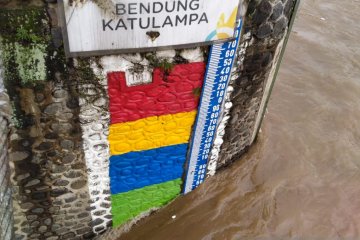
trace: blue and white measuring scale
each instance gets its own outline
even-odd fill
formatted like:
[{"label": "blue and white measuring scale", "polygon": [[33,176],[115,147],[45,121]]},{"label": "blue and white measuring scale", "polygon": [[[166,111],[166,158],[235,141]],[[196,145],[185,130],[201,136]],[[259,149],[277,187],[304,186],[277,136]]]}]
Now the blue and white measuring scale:
[{"label": "blue and white measuring scale", "polygon": [[207,167],[209,156],[215,137],[218,124],[222,109],[224,108],[224,101],[231,74],[231,70],[235,59],[237,49],[240,39],[242,24],[242,19],[239,19],[234,34],[235,38],[233,41],[217,44],[211,46],[203,88],[198,112],[188,155],[188,165],[183,192],[185,194],[190,192],[199,186],[205,179],[207,171]]}]

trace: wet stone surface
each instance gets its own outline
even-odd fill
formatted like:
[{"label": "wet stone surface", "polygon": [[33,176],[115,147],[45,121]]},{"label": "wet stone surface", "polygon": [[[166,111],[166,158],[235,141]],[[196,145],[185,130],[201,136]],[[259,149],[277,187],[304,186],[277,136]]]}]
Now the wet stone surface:
[{"label": "wet stone surface", "polygon": [[[19,190],[14,194],[15,204],[15,227],[16,239],[71,239],[76,236],[81,236],[87,232],[78,230],[87,228],[91,221],[90,216],[84,216],[79,223],[77,216],[82,213],[86,213],[89,205],[86,171],[82,150],[74,146],[81,144],[82,139],[80,134],[75,134],[67,130],[79,128],[79,123],[72,118],[66,118],[65,112],[77,115],[79,109],[69,109],[66,104],[70,94],[62,87],[51,84],[44,83],[45,87],[41,92],[46,100],[39,102],[35,101],[35,97],[40,93],[33,89],[19,90],[27,92],[27,108],[40,110],[33,113],[35,121],[25,129],[14,128],[12,140],[10,143],[11,159],[14,163],[16,177],[12,180]],[[63,116],[60,120],[59,114]]]},{"label": "wet stone surface", "polygon": [[295,4],[294,0],[264,0],[260,1],[250,0],[245,19],[243,36],[238,50],[239,52],[234,71],[240,73],[229,83],[233,88],[229,101],[233,104],[229,114],[230,118],[227,126],[225,130],[224,141],[220,151],[221,153],[218,162],[218,168],[225,166],[243,154],[251,144],[254,131],[257,131],[257,122],[265,109],[260,109],[262,101],[267,97],[265,90],[267,85],[272,79],[271,72],[276,65],[278,59],[274,57],[286,33],[291,15],[291,11]]}]

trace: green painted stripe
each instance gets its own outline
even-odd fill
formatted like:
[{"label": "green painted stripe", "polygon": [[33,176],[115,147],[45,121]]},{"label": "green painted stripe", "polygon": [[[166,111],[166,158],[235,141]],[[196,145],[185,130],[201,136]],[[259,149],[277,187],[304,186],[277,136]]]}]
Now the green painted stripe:
[{"label": "green painted stripe", "polygon": [[180,194],[182,182],[180,178],[175,180],[159,184],[153,185],[138,189],[123,193],[111,195],[112,206],[113,224],[114,227],[118,226],[124,223],[129,220],[134,218],[143,212],[155,207],[160,207],[165,205],[169,202],[175,198]]}]

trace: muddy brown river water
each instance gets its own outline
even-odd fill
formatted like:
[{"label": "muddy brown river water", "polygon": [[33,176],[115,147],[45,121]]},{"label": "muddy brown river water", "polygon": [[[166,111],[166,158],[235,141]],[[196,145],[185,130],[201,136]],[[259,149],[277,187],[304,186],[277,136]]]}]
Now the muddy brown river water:
[{"label": "muddy brown river water", "polygon": [[360,239],[360,0],[303,0],[271,99],[262,130],[257,142],[242,159],[212,178],[191,194],[181,197],[165,208],[146,219],[141,221],[119,239],[134,240],[193,240],[262,239],[331,240],[335,239],[348,240]]}]

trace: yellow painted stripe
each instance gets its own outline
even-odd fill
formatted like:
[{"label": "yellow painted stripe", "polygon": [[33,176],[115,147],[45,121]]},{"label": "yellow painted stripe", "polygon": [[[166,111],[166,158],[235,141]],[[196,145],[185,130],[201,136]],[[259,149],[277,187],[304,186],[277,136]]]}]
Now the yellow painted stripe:
[{"label": "yellow painted stripe", "polygon": [[180,113],[145,118],[131,122],[119,123],[111,125],[109,131],[109,136],[110,150],[112,155],[117,155],[133,151],[139,151],[179,144],[188,143],[189,141],[192,126],[194,123],[196,115],[196,111]]}]

